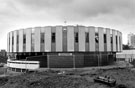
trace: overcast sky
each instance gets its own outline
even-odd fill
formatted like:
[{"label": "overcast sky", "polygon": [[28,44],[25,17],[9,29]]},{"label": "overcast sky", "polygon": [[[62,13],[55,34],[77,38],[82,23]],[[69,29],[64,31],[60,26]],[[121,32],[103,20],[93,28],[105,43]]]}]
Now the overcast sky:
[{"label": "overcast sky", "polygon": [[131,32],[135,34],[135,0],[0,0],[0,45],[0,49],[7,49],[7,33],[13,30],[30,27],[40,26],[53,25],[64,25],[64,21],[66,20],[67,21],[67,25],[75,25],[77,24],[87,26],[92,26],[110,28],[118,30],[122,32],[123,34],[123,43],[126,44],[127,42],[127,34]]}]

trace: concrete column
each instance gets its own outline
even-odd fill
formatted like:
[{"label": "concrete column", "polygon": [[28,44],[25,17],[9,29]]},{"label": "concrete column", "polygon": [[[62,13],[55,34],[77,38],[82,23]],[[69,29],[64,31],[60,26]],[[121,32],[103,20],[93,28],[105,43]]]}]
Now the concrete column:
[{"label": "concrete column", "polygon": [[12,52],[12,32],[10,32],[10,52]]},{"label": "concrete column", "polygon": [[20,30],[19,31],[19,52],[23,52],[23,29],[22,29]]},{"label": "concrete column", "polygon": [[74,38],[74,26],[68,26],[67,29],[67,51],[74,51],[74,41],[75,43]]},{"label": "concrete column", "polygon": [[113,43],[113,51],[116,52],[116,31],[114,30],[112,30]]},{"label": "concrete column", "polygon": [[89,34],[89,50],[93,52],[95,51],[95,27],[91,27],[93,26],[89,27],[88,26]]},{"label": "concrete column", "polygon": [[60,52],[63,51],[63,42],[62,44],[63,37],[62,39],[63,31],[62,26],[56,26],[56,52]]},{"label": "concrete column", "polygon": [[9,42],[10,34],[9,32],[7,35],[7,52],[11,52],[9,51],[10,49],[8,48],[10,48],[9,44],[10,40]]},{"label": "concrete column", "polygon": [[120,51],[120,42],[119,41],[120,37],[119,39],[120,34],[118,30],[117,33],[117,41],[118,45],[117,43],[118,50],[116,51]]},{"label": "concrete column", "polygon": [[77,27],[79,28],[79,51],[85,51],[85,28],[86,27],[82,26]]},{"label": "concrete column", "polygon": [[120,39],[121,43],[120,45],[121,49],[120,51],[124,50],[123,49],[123,45],[121,44],[123,44],[122,39],[122,33],[120,31],[120,37],[121,41]]},{"label": "concrete column", "polygon": [[111,46],[110,33],[110,29],[108,28],[106,28],[106,32],[107,42],[106,40],[107,44],[107,51],[111,51]]},{"label": "concrete column", "polygon": [[17,31],[14,31],[14,50],[13,48],[14,52],[17,52]]},{"label": "concrete column", "polygon": [[26,31],[26,52],[31,52],[31,38],[32,28],[28,28],[24,31]]},{"label": "concrete column", "polygon": [[34,46],[35,48],[35,52],[40,52],[40,44],[41,46],[40,41],[40,31],[41,27],[35,27],[35,32],[34,30],[35,38],[34,42],[35,41],[34,43],[36,45]]},{"label": "concrete column", "polygon": [[98,27],[99,40],[99,51],[104,51],[104,39],[103,35],[104,31],[103,33],[103,28],[102,27]]},{"label": "concrete column", "polygon": [[45,51],[47,52],[51,52],[51,26],[47,26],[49,27],[45,27]]}]

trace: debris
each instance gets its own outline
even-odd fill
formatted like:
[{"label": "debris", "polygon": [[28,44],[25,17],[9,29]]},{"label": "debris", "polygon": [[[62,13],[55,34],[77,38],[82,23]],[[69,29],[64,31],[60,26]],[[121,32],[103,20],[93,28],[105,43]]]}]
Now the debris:
[{"label": "debris", "polygon": [[93,81],[97,82],[109,85],[110,86],[115,86],[116,84],[116,80],[111,78],[112,77],[106,76],[102,77],[104,76],[99,76],[93,79],[95,80]]}]

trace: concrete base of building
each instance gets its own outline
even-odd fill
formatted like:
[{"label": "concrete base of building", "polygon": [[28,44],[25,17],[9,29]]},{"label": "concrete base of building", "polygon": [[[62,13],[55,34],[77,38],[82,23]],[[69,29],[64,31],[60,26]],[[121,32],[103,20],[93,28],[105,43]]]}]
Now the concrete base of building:
[{"label": "concrete base of building", "polygon": [[[115,61],[116,61],[116,53],[114,52],[115,53],[109,52],[30,52],[24,53],[25,52],[21,53],[17,53],[16,58],[18,60],[24,59],[28,61],[39,61],[40,63],[40,68],[79,68],[86,67],[101,66],[105,66],[111,64]],[[13,68],[12,70],[14,70]]]}]

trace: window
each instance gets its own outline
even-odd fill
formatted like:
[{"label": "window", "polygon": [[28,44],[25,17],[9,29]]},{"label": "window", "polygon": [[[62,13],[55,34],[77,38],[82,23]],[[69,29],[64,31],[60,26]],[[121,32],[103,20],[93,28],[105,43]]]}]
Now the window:
[{"label": "window", "polygon": [[17,44],[19,44],[19,35],[17,35]]},{"label": "window", "polygon": [[89,33],[86,32],[85,35],[86,43],[89,43]]},{"label": "window", "polygon": [[31,47],[31,51],[34,52],[34,33],[32,33],[31,36],[32,36],[31,43],[32,44]]},{"label": "window", "polygon": [[106,40],[106,34],[104,34],[104,43],[108,42]]},{"label": "window", "polygon": [[17,33],[17,42],[16,40],[17,44],[17,48],[16,49],[18,53],[19,49],[19,35]]},{"label": "window", "polygon": [[9,52],[10,50],[10,36],[9,38]]},{"label": "window", "polygon": [[9,47],[10,45],[10,36],[9,38]]},{"label": "window", "polygon": [[23,37],[23,44],[26,44],[26,34],[24,34]]},{"label": "window", "polygon": [[95,42],[98,43],[99,42],[98,33],[95,33]]},{"label": "window", "polygon": [[111,45],[113,43],[113,39],[111,34],[110,40],[111,38]]},{"label": "window", "polygon": [[12,45],[14,45],[14,36],[12,36]]},{"label": "window", "polygon": [[41,33],[41,43],[44,43],[44,33]]},{"label": "window", "polygon": [[121,37],[119,35],[119,41],[120,51],[121,49]]},{"label": "window", "polygon": [[55,43],[55,33],[52,33],[52,43]]},{"label": "window", "polygon": [[78,33],[76,31],[75,36],[75,43],[78,43]]},{"label": "window", "polygon": [[116,37],[116,45],[118,43],[117,41],[118,39],[116,35]]}]

